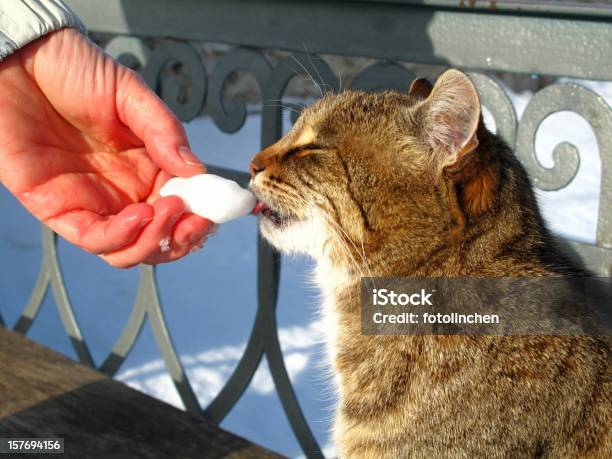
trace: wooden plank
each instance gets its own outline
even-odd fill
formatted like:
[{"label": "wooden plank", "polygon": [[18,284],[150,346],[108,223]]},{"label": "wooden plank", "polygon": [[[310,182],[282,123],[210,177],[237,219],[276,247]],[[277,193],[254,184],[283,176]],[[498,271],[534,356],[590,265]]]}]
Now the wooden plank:
[{"label": "wooden plank", "polygon": [[159,401],[79,364],[16,333],[0,327],[0,437],[64,437],[65,458],[107,457],[172,458],[279,458],[280,456],[215,426],[211,423]]}]

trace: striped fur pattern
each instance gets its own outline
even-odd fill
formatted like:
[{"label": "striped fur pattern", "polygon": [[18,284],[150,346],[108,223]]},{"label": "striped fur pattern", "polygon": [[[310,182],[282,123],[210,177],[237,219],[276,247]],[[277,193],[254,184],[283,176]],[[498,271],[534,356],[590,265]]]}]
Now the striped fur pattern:
[{"label": "striped fur pattern", "polygon": [[559,253],[541,219],[527,175],[507,146],[483,126],[477,93],[466,75],[451,69],[433,86],[414,82],[412,91],[374,93],[348,91],[323,97],[304,111],[290,133],[252,158],[252,189],[269,209],[260,226],[263,236],[282,252],[310,255],[317,263],[315,278],[323,293],[323,314],[328,324],[328,345],[339,396],[334,431],[341,458],[523,458],[612,457],[611,442],[610,347],[607,338],[447,336],[417,337],[360,335],[359,285],[361,276],[446,276],[450,277],[553,276],[582,272]]}]

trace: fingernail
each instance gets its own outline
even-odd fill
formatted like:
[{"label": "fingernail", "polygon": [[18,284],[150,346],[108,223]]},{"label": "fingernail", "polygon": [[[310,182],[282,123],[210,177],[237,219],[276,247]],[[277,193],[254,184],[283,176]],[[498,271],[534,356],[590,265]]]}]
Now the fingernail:
[{"label": "fingernail", "polygon": [[169,226],[173,227],[181,216],[184,214],[184,210],[181,211],[176,213],[171,216],[168,222]]},{"label": "fingernail", "polygon": [[142,220],[141,221],[139,224],[139,228],[142,228],[150,223],[154,219],[153,217],[149,217]]},{"label": "fingernail", "polygon": [[181,157],[185,163],[191,166],[196,166],[204,168],[204,166],[200,160],[194,154],[189,147],[183,146],[178,146],[178,152]]},{"label": "fingernail", "polygon": [[[119,225],[121,230],[130,230],[134,229],[134,221],[142,219],[140,215],[134,215],[126,218],[120,221]],[[151,218],[141,220],[136,227],[140,229],[147,224],[153,219]]]}]

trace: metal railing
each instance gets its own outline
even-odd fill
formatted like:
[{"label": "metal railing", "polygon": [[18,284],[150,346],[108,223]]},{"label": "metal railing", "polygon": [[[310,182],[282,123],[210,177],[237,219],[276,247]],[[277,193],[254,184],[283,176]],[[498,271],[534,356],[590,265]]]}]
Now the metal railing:
[{"label": "metal railing", "polygon": [[[204,107],[221,131],[232,133],[242,129],[247,114],[244,102],[224,99],[223,85],[237,70],[247,71],[258,83],[263,100],[281,100],[290,81],[298,74],[313,76],[317,83],[332,91],[339,91],[338,78],[320,54],[333,54],[368,57],[378,59],[352,79],[352,86],[364,89],[392,88],[404,91],[416,75],[400,62],[442,65],[467,69],[495,120],[497,131],[514,149],[532,177],[535,186],[543,190],[555,190],[568,186],[578,171],[580,155],[574,146],[563,142],[555,147],[553,168],[542,167],[536,156],[534,143],[539,124],[551,113],[567,109],[580,115],[594,128],[602,169],[596,244],[566,241],[590,269],[600,275],[611,276],[612,264],[612,109],[598,94],[575,83],[555,83],[535,93],[519,121],[512,103],[500,84],[482,71],[499,71],[612,81],[612,9],[596,5],[569,6],[566,2],[533,2],[517,7],[515,2],[454,2],[439,0],[407,1],[333,1],[109,0],[102,2],[83,0],[66,1],[80,15],[91,31],[114,35],[105,51],[136,68],[184,122],[198,116]],[[303,450],[308,457],[323,457],[319,447],[300,408],[285,367],[277,333],[276,314],[281,259],[261,238],[258,242],[258,282],[257,313],[248,343],[236,369],[212,402],[204,409],[200,406],[174,346],[164,316],[157,289],[154,267],[141,266],[137,296],[125,329],[98,370],[114,376],[132,348],[147,318],[168,370],[187,410],[220,423],[241,397],[265,354],[284,411]],[[82,364],[95,366],[66,291],[53,233],[43,227],[43,262],[32,294],[14,329],[25,334],[37,316],[47,289],[51,288],[65,329]],[[282,107],[262,104],[261,147],[274,143],[282,134]],[[220,58],[210,74],[189,41],[220,42],[237,46]],[[180,64],[190,77],[189,99],[179,101],[180,84],[162,71],[167,65]],[[265,47],[293,53],[274,66],[260,50]],[[209,167],[212,171],[246,184],[248,177],[245,172]],[[156,38],[153,49],[147,45],[150,36]]]}]

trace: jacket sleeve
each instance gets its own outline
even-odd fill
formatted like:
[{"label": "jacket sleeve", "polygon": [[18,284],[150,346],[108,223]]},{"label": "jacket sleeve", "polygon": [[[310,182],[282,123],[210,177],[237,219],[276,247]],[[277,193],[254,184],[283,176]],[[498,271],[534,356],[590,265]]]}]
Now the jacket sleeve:
[{"label": "jacket sleeve", "polygon": [[48,33],[66,27],[77,28],[86,34],[86,29],[78,17],[60,0],[0,0],[0,61],[27,44]]}]

